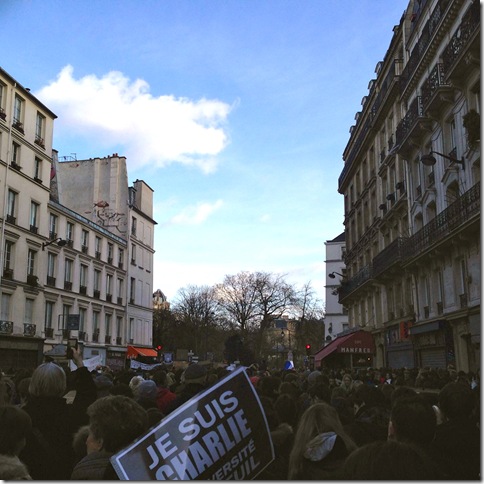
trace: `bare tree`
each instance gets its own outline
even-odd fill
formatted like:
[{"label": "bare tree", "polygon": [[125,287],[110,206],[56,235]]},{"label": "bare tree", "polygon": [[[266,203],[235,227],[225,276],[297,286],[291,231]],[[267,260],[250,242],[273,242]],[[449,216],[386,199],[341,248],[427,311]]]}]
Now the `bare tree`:
[{"label": "bare tree", "polygon": [[226,318],[239,328],[244,336],[249,328],[256,320],[258,314],[256,284],[255,283],[255,277],[253,273],[245,272],[241,272],[235,275],[226,275],[222,284],[215,285],[215,296],[221,309],[225,312]]}]

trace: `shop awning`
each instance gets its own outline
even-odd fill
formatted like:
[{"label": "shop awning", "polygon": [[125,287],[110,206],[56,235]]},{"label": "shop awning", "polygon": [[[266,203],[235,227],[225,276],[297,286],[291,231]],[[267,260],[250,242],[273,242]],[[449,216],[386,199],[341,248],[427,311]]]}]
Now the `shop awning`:
[{"label": "shop awning", "polygon": [[151,348],[140,347],[132,346],[127,346],[127,352],[126,357],[129,358],[134,358],[138,356],[153,357],[157,357],[158,355],[157,351]]},{"label": "shop awning", "polygon": [[357,331],[355,332],[338,337],[326,346],[315,355],[315,365],[318,366],[317,364],[322,360],[330,355],[335,353],[356,354],[375,354],[375,346],[372,334],[366,331]]}]

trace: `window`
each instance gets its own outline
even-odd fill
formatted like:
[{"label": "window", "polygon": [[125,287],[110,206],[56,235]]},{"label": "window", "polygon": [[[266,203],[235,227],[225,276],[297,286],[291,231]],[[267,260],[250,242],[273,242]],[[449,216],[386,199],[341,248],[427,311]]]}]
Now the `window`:
[{"label": "window", "polygon": [[111,263],[112,263],[113,260],[114,246],[112,243],[108,243],[108,262]]},{"label": "window", "polygon": [[5,120],[6,118],[5,110],[6,100],[6,85],[0,82],[0,117]]},{"label": "window", "polygon": [[12,153],[11,164],[14,166],[20,166],[20,158],[21,160],[20,154],[21,148],[19,144],[13,141],[12,146]]},{"label": "window", "polygon": [[84,287],[84,288],[87,287],[87,282],[88,266],[84,264],[81,264],[80,269],[80,284],[81,288]]},{"label": "window", "polygon": [[81,235],[81,243],[83,252],[87,252],[88,246],[89,237],[89,233],[88,231],[83,229]]},{"label": "window", "polygon": [[0,319],[4,321],[9,321],[10,319],[10,306],[11,298],[10,294],[7,294],[3,293],[1,297],[0,314]]},{"label": "window", "polygon": [[73,264],[73,260],[65,258],[65,274],[64,281],[67,282],[72,283]]},{"label": "window", "polygon": [[27,323],[32,323],[33,321],[33,314],[34,300],[29,298],[28,297],[25,301],[25,307],[24,322]]},{"label": "window", "polygon": [[131,231],[131,235],[136,236],[137,226],[137,219],[134,217],[132,217]]},{"label": "window", "polygon": [[34,249],[29,249],[28,251],[28,255],[27,274],[30,275],[34,275],[35,269],[36,251],[32,250]]},{"label": "window", "polygon": [[86,315],[87,313],[86,308],[82,308],[80,307],[78,311],[79,311],[79,330],[80,332],[84,332],[85,331],[86,319]]},{"label": "window", "polygon": [[49,219],[49,235],[50,239],[55,239],[57,236],[57,221],[58,217],[54,214],[50,214]]},{"label": "window", "polygon": [[74,224],[71,222],[67,222],[66,231],[66,237],[67,241],[73,241],[74,235]]},{"label": "window", "polygon": [[67,324],[70,313],[71,306],[70,305],[64,304],[62,309],[63,323],[63,329],[67,330]]},{"label": "window", "polygon": [[105,335],[110,336],[111,336],[111,327],[112,315],[110,314],[106,314],[105,317]]},{"label": "window", "polygon": [[38,203],[31,201],[30,222],[30,228],[31,232],[37,233],[38,227],[38,223],[39,209],[40,205]]},{"label": "window", "polygon": [[136,245],[134,244],[132,244],[131,249],[131,264],[134,265],[136,264]]},{"label": "window", "polygon": [[117,295],[118,299],[122,299],[124,290],[124,280],[120,278],[118,278],[118,291]]},{"label": "window", "polygon": [[55,254],[51,252],[48,253],[47,266],[47,276],[50,277],[55,277],[56,260],[57,258],[56,254]]},{"label": "window", "polygon": [[41,113],[37,112],[36,123],[35,138],[35,142],[43,147],[44,145],[45,120],[45,118]]},{"label": "window", "polygon": [[106,294],[108,295],[112,295],[112,284],[113,276],[110,274],[109,273],[106,277]]},{"label": "window", "polygon": [[101,237],[96,236],[95,239],[95,255],[98,260],[101,256],[101,254],[102,242]]},{"label": "window", "polygon": [[129,329],[128,327],[129,333],[129,337],[131,344],[134,340],[134,318],[130,318],[129,321]]},{"label": "window", "polygon": [[123,267],[124,261],[124,250],[120,248],[118,250],[118,267],[121,268]]},{"label": "window", "polygon": [[16,218],[15,216],[16,212],[17,198],[17,193],[12,190],[8,190],[7,212],[7,221],[11,223],[15,223]]},{"label": "window", "polygon": [[136,281],[134,277],[131,277],[130,280],[130,303],[133,304],[134,304],[135,299],[136,285]]},{"label": "window", "polygon": [[100,291],[101,272],[101,271],[96,269],[94,272],[94,290],[96,291]]},{"label": "window", "polygon": [[17,94],[15,97],[14,106],[14,110],[13,121],[14,125],[17,124],[22,124],[23,105],[23,101]]},{"label": "window", "polygon": [[53,322],[54,306],[54,302],[48,301],[46,301],[45,306],[44,318],[45,324],[45,328],[53,328]]},{"label": "window", "polygon": [[122,326],[122,317],[120,317],[118,316],[116,320],[116,336],[117,338],[121,338]]},{"label": "window", "polygon": [[4,263],[4,269],[9,269],[13,268],[13,253],[14,243],[8,240],[5,241]]},{"label": "window", "polygon": [[99,311],[93,311],[93,333],[99,333],[99,319],[100,315]]},{"label": "window", "polygon": [[35,164],[34,179],[37,181],[41,182],[42,180],[42,159],[41,159],[37,157],[35,159]]}]

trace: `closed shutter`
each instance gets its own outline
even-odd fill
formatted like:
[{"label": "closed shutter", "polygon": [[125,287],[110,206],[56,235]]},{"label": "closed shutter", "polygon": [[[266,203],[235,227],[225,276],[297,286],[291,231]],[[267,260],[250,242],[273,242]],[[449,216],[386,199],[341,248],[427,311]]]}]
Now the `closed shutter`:
[{"label": "closed shutter", "polygon": [[445,350],[442,348],[437,349],[429,349],[421,350],[420,354],[421,356],[421,366],[424,367],[437,368],[441,368],[445,369],[447,365],[446,362]]},{"label": "closed shutter", "polygon": [[396,369],[405,367],[410,368],[415,368],[413,352],[412,350],[401,350],[399,351],[389,351],[387,354],[387,366],[391,368]]}]

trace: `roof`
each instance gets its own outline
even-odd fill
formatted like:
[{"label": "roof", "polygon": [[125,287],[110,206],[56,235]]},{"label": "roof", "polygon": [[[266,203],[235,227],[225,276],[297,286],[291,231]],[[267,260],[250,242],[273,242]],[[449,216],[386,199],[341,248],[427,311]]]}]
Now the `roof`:
[{"label": "roof", "polygon": [[345,232],[343,232],[335,238],[327,242],[344,242],[345,240]]}]

